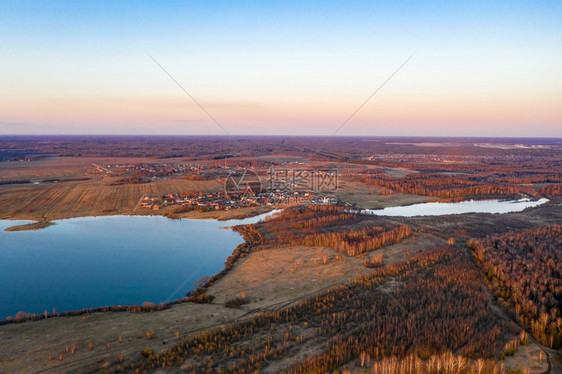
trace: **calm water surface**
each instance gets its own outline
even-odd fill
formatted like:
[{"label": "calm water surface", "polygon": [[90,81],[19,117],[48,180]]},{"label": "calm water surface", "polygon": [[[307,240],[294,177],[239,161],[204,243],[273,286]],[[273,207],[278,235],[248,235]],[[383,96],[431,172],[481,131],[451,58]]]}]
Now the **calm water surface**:
[{"label": "calm water surface", "polygon": [[428,216],[449,215],[471,213],[503,213],[518,212],[528,208],[544,204],[550,200],[544,198],[536,201],[532,201],[528,199],[523,199],[512,201],[489,200],[475,201],[473,200],[454,203],[424,203],[405,206],[392,207],[376,210],[362,210],[361,213],[385,216],[399,216],[403,217]]},{"label": "calm water surface", "polygon": [[175,220],[154,216],[111,216],[78,218],[56,221],[55,225],[36,231],[5,232],[5,228],[31,221],[0,221],[0,321],[21,311],[36,313],[53,310],[64,311],[110,305],[138,305],[145,301],[157,303],[184,297],[186,292],[195,288],[194,283],[203,276],[213,275],[224,268],[224,261],[243,240],[240,234],[220,227],[257,222],[263,215],[242,220],[217,221],[213,220]]}]

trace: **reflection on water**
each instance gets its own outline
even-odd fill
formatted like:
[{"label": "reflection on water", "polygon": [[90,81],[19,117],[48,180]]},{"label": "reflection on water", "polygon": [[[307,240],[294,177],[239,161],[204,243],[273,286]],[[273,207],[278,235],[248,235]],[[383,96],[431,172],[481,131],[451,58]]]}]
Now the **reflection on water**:
[{"label": "reflection on water", "polygon": [[378,210],[371,210],[367,209],[360,212],[363,214],[368,214],[384,216],[396,216],[405,217],[428,216],[448,215],[470,213],[503,213],[518,212],[530,207],[534,207],[544,204],[550,200],[543,198],[536,201],[532,201],[528,199],[522,199],[514,201],[486,200],[474,201],[474,200],[451,203],[424,203],[407,206],[391,207]]}]

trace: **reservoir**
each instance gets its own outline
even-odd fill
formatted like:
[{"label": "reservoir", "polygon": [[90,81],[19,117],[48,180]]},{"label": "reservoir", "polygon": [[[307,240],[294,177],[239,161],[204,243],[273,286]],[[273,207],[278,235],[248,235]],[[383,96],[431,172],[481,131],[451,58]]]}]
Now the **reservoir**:
[{"label": "reservoir", "polygon": [[535,201],[527,199],[522,199],[511,201],[489,200],[472,200],[453,203],[441,203],[437,202],[431,203],[424,203],[405,206],[390,207],[382,209],[374,210],[367,209],[360,212],[363,214],[368,214],[384,216],[409,217],[426,216],[452,215],[470,213],[488,213],[497,214],[514,212],[518,212],[528,208],[539,206],[550,200],[543,198]]},{"label": "reservoir", "polygon": [[194,283],[202,277],[216,274],[224,268],[224,261],[243,240],[240,234],[224,227],[258,222],[264,215],[238,220],[220,221],[212,220],[170,219],[158,216],[111,216],[76,218],[57,221],[55,225],[40,230],[5,232],[4,228],[30,222],[0,220],[0,321],[21,311],[35,313],[52,312],[55,307],[57,312],[112,305],[139,305],[146,301],[156,304],[184,297],[186,292],[195,289]]}]

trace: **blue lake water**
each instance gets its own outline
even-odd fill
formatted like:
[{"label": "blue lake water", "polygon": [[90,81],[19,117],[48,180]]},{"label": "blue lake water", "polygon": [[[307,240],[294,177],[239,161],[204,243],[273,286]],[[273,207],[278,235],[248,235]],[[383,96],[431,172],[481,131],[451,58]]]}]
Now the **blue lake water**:
[{"label": "blue lake water", "polygon": [[219,221],[213,220],[176,220],[154,216],[111,216],[78,218],[56,221],[55,225],[36,231],[5,232],[5,228],[31,221],[0,221],[0,321],[21,311],[35,313],[52,312],[55,307],[57,312],[109,305],[137,305],[147,301],[157,303],[182,298],[186,292],[195,289],[194,283],[203,276],[211,276],[224,268],[224,261],[243,240],[239,233],[221,227],[257,222],[265,215],[240,220]]},{"label": "blue lake water", "polygon": [[485,213],[500,214],[514,212],[518,212],[528,208],[539,206],[550,200],[543,198],[535,201],[527,199],[523,199],[511,201],[489,200],[480,200],[478,201],[472,200],[453,203],[424,203],[405,206],[390,207],[382,209],[374,210],[367,209],[361,211],[361,213],[374,215],[406,217],[425,216],[452,215],[470,213]]}]

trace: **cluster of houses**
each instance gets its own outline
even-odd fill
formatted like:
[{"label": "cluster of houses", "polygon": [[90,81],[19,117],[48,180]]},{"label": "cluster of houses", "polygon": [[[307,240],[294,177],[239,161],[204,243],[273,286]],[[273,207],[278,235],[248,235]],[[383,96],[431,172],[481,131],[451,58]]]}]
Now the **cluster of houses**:
[{"label": "cluster of houses", "polygon": [[448,154],[444,155],[440,154],[407,154],[396,153],[392,154],[377,154],[364,158],[369,161],[382,162],[400,162],[423,163],[454,163],[471,162],[485,160],[493,160],[497,158],[495,156],[462,154]]},{"label": "cluster of houses", "polygon": [[165,163],[157,163],[153,164],[145,164],[101,165],[93,164],[96,171],[102,173],[113,176],[148,176],[163,177],[175,175],[191,174],[198,175],[203,174],[209,170],[219,168],[207,164],[179,163],[173,163],[169,164]]},{"label": "cluster of houses", "polygon": [[260,206],[285,205],[313,203],[314,204],[334,204],[334,196],[322,196],[309,192],[294,191],[296,192],[286,191],[263,192],[255,195],[251,192],[243,191],[236,193],[228,193],[222,192],[206,193],[197,195],[182,197],[180,195],[172,193],[162,196],[146,196],[142,198],[139,207],[146,210],[158,210],[170,206],[175,206],[182,207],[187,210],[201,210],[205,211],[216,210],[226,210],[237,209],[245,207]]},{"label": "cluster of houses", "polygon": [[258,198],[233,197],[227,197],[224,192],[215,192],[213,193],[207,193],[191,196],[181,197],[177,194],[172,193],[162,196],[146,196],[142,198],[139,206],[141,209],[158,210],[170,206],[176,206],[185,208],[187,210],[202,210],[206,211],[213,210],[227,210],[260,205]]}]

